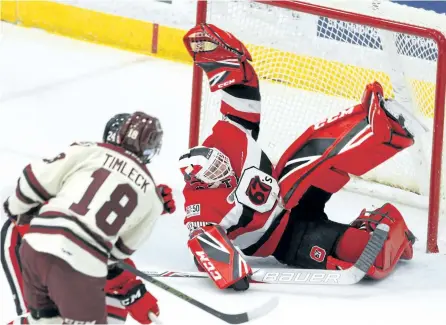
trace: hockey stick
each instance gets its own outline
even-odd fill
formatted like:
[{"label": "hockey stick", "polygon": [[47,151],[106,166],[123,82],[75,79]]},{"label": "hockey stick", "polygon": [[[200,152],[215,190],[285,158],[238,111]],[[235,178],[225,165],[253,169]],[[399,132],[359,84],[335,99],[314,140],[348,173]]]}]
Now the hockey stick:
[{"label": "hockey stick", "polygon": [[261,317],[267,314],[275,308],[278,304],[278,298],[274,297],[269,300],[260,306],[250,311],[237,314],[229,314],[223,313],[211,307],[200,302],[189,296],[166,284],[143,272],[119,260],[118,265],[119,267],[132,273],[150,283],[168,292],[189,303],[214,316],[230,324],[238,324],[245,323],[253,319]]},{"label": "hockey stick", "polygon": [[[381,250],[388,236],[389,226],[385,224],[379,224],[358,260],[352,267],[345,270],[329,270],[307,269],[280,268],[260,269],[254,269],[251,278],[251,282],[256,283],[281,284],[319,285],[349,285],[357,283],[364,278],[370,268]],[[194,278],[208,278],[207,273],[203,272],[173,271],[168,271],[152,272],[144,272],[153,277],[171,277]]]}]

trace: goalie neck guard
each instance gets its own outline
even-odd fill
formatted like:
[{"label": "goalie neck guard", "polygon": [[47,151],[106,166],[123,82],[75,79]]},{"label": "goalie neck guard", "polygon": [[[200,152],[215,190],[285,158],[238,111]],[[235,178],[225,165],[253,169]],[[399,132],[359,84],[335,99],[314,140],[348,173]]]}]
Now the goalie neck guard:
[{"label": "goalie neck guard", "polygon": [[181,156],[179,160],[180,165],[180,169],[186,180],[189,180],[194,177],[203,182],[209,184],[220,181],[227,177],[233,172],[231,164],[229,159],[226,155],[216,148],[210,148],[199,146],[201,147],[195,147],[190,149],[189,152]]}]

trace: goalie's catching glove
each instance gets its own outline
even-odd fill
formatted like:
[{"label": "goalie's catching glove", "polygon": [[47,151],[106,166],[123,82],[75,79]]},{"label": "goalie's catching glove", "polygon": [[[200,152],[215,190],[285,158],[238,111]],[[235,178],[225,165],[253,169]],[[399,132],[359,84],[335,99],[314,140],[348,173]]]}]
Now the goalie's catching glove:
[{"label": "goalie's catching glove", "polygon": [[186,48],[196,64],[200,66],[204,71],[209,79],[211,92],[239,84],[246,85],[253,87],[258,87],[258,79],[255,71],[249,62],[252,61],[251,55],[243,43],[230,33],[210,24],[200,24],[189,30],[183,39]]}]

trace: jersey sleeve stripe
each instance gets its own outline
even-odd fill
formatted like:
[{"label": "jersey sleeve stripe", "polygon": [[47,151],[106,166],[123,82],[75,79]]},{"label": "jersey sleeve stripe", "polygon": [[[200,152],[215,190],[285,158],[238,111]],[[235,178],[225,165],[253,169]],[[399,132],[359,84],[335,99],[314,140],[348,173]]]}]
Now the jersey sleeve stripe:
[{"label": "jersey sleeve stripe", "polygon": [[118,238],[117,242],[115,243],[115,247],[121,252],[124,254],[129,256],[133,254],[135,250],[130,249],[128,246],[126,246],[122,239],[123,238]]},{"label": "jersey sleeve stripe", "polygon": [[32,169],[31,165],[27,165],[29,166],[26,166],[23,173],[24,173],[25,178],[28,183],[30,187],[34,192],[42,201],[43,202],[47,201],[52,197],[44,188],[37,179]]},{"label": "jersey sleeve stripe", "polygon": [[27,196],[23,193],[20,187],[20,177],[17,182],[16,190],[15,193],[17,197],[22,203],[27,204],[32,204],[36,203],[36,202]]},{"label": "jersey sleeve stripe", "polygon": [[28,233],[35,233],[47,235],[61,235],[65,237],[87,252],[89,253],[104,263],[108,263],[108,254],[102,251],[96,247],[89,243],[69,229],[68,228],[37,225],[31,225],[30,229]]}]

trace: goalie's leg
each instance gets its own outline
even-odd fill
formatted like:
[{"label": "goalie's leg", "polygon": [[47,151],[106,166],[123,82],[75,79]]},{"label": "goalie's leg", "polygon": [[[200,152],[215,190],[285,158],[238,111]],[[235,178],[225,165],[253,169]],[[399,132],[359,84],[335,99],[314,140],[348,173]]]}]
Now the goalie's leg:
[{"label": "goalie's leg", "polygon": [[308,128],[287,150],[281,158],[276,168],[278,173],[281,190],[287,208],[293,208],[302,196],[310,186],[315,186],[329,193],[335,193],[349,181],[349,174],[360,176],[384,162],[402,150],[412,145],[414,141],[412,134],[406,130],[402,116],[394,117],[386,109],[381,85],[376,82],[367,86],[360,104],[343,111],[338,114]]},{"label": "goalie's leg", "polygon": [[273,255],[281,262],[288,265],[301,268],[322,269],[345,269],[351,267],[359,258],[370,239],[371,234],[379,223],[387,224],[390,228],[387,239],[377,258],[367,274],[370,277],[377,279],[387,276],[394,268],[400,259],[411,259],[413,255],[412,245],[416,239],[408,228],[400,212],[392,205],[388,203],[376,210],[367,212],[363,210],[360,215],[351,225],[338,223],[328,220],[324,210],[325,204],[332,195],[315,187],[310,187],[301,199],[298,205],[291,210],[291,214],[285,231]]},{"label": "goalie's leg", "polygon": [[349,267],[355,263],[369,240],[371,234],[379,223],[383,223],[390,226],[389,234],[384,246],[367,275],[372,278],[379,279],[383,278],[389,274],[394,268],[400,259],[410,260],[413,256],[413,250],[412,246],[415,241],[415,236],[408,228],[401,213],[391,203],[386,203],[381,207],[373,211],[369,211],[363,210],[358,218],[352,223],[350,228],[342,235],[337,244],[334,253],[333,258],[327,262],[327,268],[330,269],[344,268]]}]

